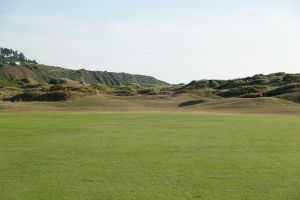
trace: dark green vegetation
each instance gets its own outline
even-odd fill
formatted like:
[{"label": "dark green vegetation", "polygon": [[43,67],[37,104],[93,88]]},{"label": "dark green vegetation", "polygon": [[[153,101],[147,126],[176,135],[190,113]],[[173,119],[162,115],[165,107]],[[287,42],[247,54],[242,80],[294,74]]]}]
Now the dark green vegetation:
[{"label": "dark green vegetation", "polygon": [[242,78],[230,80],[207,80],[193,81],[189,84],[171,85],[148,76],[125,74],[127,73],[96,72],[84,70],[73,70],[39,64],[36,61],[27,59],[22,53],[8,49],[2,47],[0,57],[0,99],[8,101],[59,101],[88,96],[92,96],[102,94],[116,96],[124,96],[171,95],[183,93],[191,94],[197,97],[202,101],[202,99],[243,98],[274,97],[296,102],[300,102],[300,74],[295,74],[277,73],[266,75],[259,74],[251,77]]},{"label": "dark green vegetation", "polygon": [[158,114],[101,114],[67,113],[37,113],[14,113],[0,114],[0,199],[20,200],[45,199],[68,199],[72,200],[89,199],[156,199],[200,199],[223,200],[257,199],[280,200],[284,199],[295,200],[300,199],[300,153],[300,136],[300,121],[298,117],[231,116],[214,115]]}]

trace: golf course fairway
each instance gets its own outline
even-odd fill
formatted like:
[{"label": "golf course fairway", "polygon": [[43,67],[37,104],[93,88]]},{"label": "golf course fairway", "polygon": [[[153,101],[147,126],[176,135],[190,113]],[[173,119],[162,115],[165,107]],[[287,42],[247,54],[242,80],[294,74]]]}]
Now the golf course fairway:
[{"label": "golf course fairway", "polygon": [[233,200],[242,199],[295,200],[300,198],[300,118],[296,116],[202,114],[124,113],[111,113],[41,112],[5,112],[0,114],[0,199],[7,200],[31,200],[38,199],[49,200],[66,199],[70,200],[99,199],[119,200],[148,199],[158,200],[175,199],[204,199],[211,200],[229,199]]}]

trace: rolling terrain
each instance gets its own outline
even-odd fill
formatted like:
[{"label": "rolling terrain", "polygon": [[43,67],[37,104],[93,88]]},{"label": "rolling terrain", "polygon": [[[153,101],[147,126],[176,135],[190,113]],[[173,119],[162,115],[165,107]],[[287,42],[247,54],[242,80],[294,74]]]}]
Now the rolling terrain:
[{"label": "rolling terrain", "polygon": [[205,80],[193,81],[187,84],[174,84],[172,85],[149,76],[137,75],[133,75],[124,73],[102,72],[96,72],[85,70],[74,70],[58,67],[48,66],[39,64],[34,60],[27,59],[22,53],[5,48],[1,48],[0,65],[0,99],[7,101],[45,101],[49,102],[62,101],[90,96],[104,95],[119,96],[164,96],[168,97],[173,95],[184,94],[197,96],[201,100],[202,98],[214,100],[219,99],[237,98],[252,99],[264,97],[269,97],[276,98],[298,103],[300,100],[300,74],[289,74],[281,72],[267,75],[259,74],[243,78],[239,78],[230,80]]},{"label": "rolling terrain", "polygon": [[118,113],[123,112],[138,113],[174,113],[205,114],[209,113],[216,114],[253,114],[276,115],[289,115],[300,116],[300,104],[277,98],[270,97],[256,98],[235,98],[213,99],[202,98],[189,94],[178,94],[174,95],[138,96],[121,96],[101,95],[78,98],[65,101],[55,102],[0,102],[0,112],[6,113],[9,112],[61,112],[91,112]]},{"label": "rolling terrain", "polygon": [[193,81],[188,84],[171,85],[150,77],[104,72],[77,71],[42,65],[33,60],[27,59],[22,53],[14,53],[2,55],[0,67],[0,199],[21,200],[41,199],[46,200],[84,200],[88,199],[127,200],[149,199],[158,200],[172,199],[237,200],[245,199],[272,200],[280,200],[285,199],[296,200],[300,199],[300,169],[300,131],[299,74],[276,73],[229,80],[207,80]]}]

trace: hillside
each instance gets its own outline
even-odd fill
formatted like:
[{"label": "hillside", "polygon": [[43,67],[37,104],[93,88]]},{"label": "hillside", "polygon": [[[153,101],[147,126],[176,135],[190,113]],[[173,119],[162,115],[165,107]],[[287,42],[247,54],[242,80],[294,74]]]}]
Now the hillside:
[{"label": "hillside", "polygon": [[296,102],[300,102],[300,74],[289,74],[281,72],[267,75],[259,74],[249,77],[230,80],[207,80],[193,81],[188,84],[176,89],[176,93],[193,93],[197,95],[204,95],[216,98],[230,98],[234,97],[243,98],[271,97],[276,97]]},{"label": "hillside", "polygon": [[[274,97],[298,103],[300,102],[300,74],[275,73],[267,75],[259,74],[250,77],[227,80],[205,80],[193,81],[187,84],[172,85],[149,76],[135,75],[124,73],[118,73],[102,71],[74,70],[58,67],[43,65],[38,63],[34,60],[27,59],[24,54],[10,49],[0,48],[0,99],[8,101],[59,101],[77,98],[87,96],[93,96],[101,94],[116,96],[141,96],[160,95],[189,94],[201,100],[202,99],[246,98]],[[198,102],[198,101],[182,104],[190,106]]]},{"label": "hillside", "polygon": [[121,85],[125,85],[134,83],[141,84],[167,85],[167,83],[156,79],[150,76],[138,75],[134,75],[126,73],[120,73],[101,71],[90,71],[82,69],[80,70],[74,70],[58,67],[43,65],[38,63],[34,60],[27,59],[23,53],[19,53],[13,50],[5,48],[0,48],[0,86],[5,83],[5,82],[9,84],[13,81],[26,80],[30,82],[37,83],[49,83],[50,80],[57,79],[66,78],[70,80],[77,81],[84,84],[98,84]]}]

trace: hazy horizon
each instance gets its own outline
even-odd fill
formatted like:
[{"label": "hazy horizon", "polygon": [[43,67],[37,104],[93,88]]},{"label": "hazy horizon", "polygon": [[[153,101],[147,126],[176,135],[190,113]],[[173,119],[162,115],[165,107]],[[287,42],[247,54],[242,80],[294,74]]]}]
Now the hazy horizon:
[{"label": "hazy horizon", "polygon": [[299,73],[300,55],[300,2],[294,0],[280,1],[259,1],[243,2],[235,0],[227,1],[199,1],[193,0],[183,1],[133,0],[123,1],[119,0],[109,1],[53,1],[49,2],[36,0],[22,1],[13,0],[6,2],[2,1],[0,12],[0,28],[1,46],[24,52],[28,58],[35,59],[40,63],[75,69],[80,69],[119,72],[148,75],[170,83],[187,83],[193,80],[206,79],[229,79],[248,76],[261,73],[265,74],[278,72]]}]

